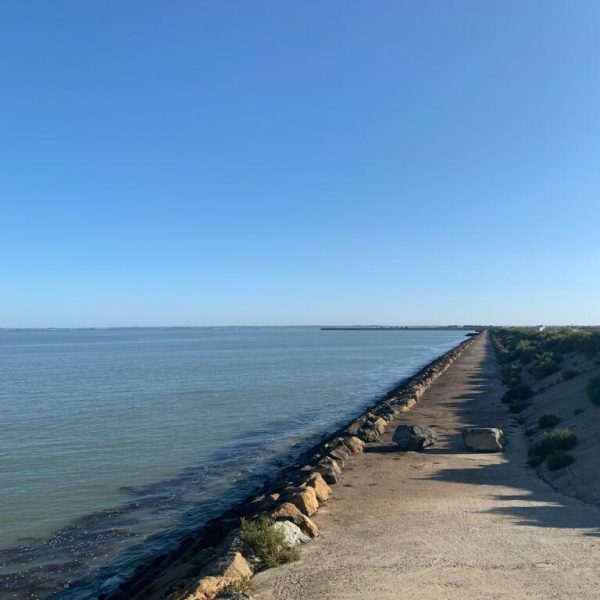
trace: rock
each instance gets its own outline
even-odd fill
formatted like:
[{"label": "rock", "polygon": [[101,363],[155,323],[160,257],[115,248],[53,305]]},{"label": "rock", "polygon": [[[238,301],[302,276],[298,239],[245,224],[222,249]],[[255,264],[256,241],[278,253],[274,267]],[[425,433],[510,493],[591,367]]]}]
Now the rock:
[{"label": "rock", "polygon": [[337,484],[340,479],[340,475],[331,467],[321,466],[319,468],[319,472],[322,476],[325,481],[328,485],[332,485]]},{"label": "rock", "polygon": [[331,442],[328,446],[332,451],[336,450],[342,453],[346,456],[352,455],[352,452],[346,444],[343,438],[337,438]]},{"label": "rock", "polygon": [[375,429],[367,425],[360,429],[358,433],[358,437],[363,441],[367,443],[379,441],[380,437],[379,432]]},{"label": "rock", "polygon": [[329,498],[332,492],[331,488],[327,484],[322,476],[319,472],[314,472],[309,478],[306,483],[307,486],[314,488],[317,498],[319,502],[326,502]]},{"label": "rock", "polygon": [[379,417],[373,422],[373,426],[377,432],[381,435],[385,432],[387,425],[387,421],[381,417]]},{"label": "rock", "polygon": [[310,538],[294,523],[290,520],[284,520],[282,521],[278,521],[273,524],[273,528],[282,532],[285,538],[286,544],[290,547],[294,547],[302,543],[306,543],[310,541]]},{"label": "rock", "polygon": [[412,450],[421,451],[425,448],[434,444],[435,440],[435,434],[433,430],[427,427],[422,426],[404,425],[399,425],[393,436],[393,441],[399,446],[401,450]]},{"label": "rock", "polygon": [[347,458],[347,453],[343,452],[338,448],[334,449],[329,452],[329,456],[335,460],[342,468],[345,464],[345,462]]},{"label": "rock", "polygon": [[226,588],[236,584],[241,584],[251,578],[253,573],[247,561],[238,551],[224,556],[204,569],[205,575],[200,578],[192,594],[186,597],[186,600],[198,600],[213,599],[222,591]]},{"label": "rock", "polygon": [[366,420],[364,417],[359,417],[359,418],[355,420],[350,424],[346,430],[348,434],[352,436],[356,436],[361,427],[363,426]]},{"label": "rock", "polygon": [[355,436],[348,436],[343,439],[344,443],[353,454],[358,454],[364,452],[364,442],[359,438]]},{"label": "rock", "polygon": [[293,503],[284,503],[275,511],[270,516],[275,520],[290,520],[309,536],[313,538],[318,536],[320,532],[315,523],[308,517],[300,512],[300,511]]},{"label": "rock", "polygon": [[252,512],[257,512],[264,511],[270,509],[279,498],[279,493],[273,493],[272,494],[259,496],[250,502],[248,506]]},{"label": "rock", "polygon": [[320,460],[318,464],[319,467],[331,468],[339,477],[342,473],[342,471],[336,460],[328,456]]},{"label": "rock", "polygon": [[289,500],[294,505],[304,514],[309,517],[317,512],[319,505],[317,495],[315,489],[312,487],[306,487],[292,496]]},{"label": "rock", "polygon": [[470,428],[463,431],[463,440],[466,448],[469,450],[484,452],[497,452],[502,451],[505,441],[503,431],[497,428]]},{"label": "rock", "polygon": [[426,383],[422,382],[423,383],[415,383],[412,387],[412,389],[414,393],[417,400],[424,394],[428,387]]},{"label": "rock", "polygon": [[409,410],[417,404],[416,399],[412,398],[408,398],[404,400],[403,400],[398,409],[400,413],[404,413],[409,411]]}]

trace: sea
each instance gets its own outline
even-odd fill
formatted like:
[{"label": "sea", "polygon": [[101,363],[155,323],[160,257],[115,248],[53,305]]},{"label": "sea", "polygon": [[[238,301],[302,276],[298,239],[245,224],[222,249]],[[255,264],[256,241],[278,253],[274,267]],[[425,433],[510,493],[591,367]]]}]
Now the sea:
[{"label": "sea", "polygon": [[465,330],[322,330],[318,327],[193,327],[187,328],[157,328],[0,330],[0,599],[48,598],[77,600],[97,597],[128,577],[139,563],[174,546],[180,538],[230,507],[325,434],[358,414],[392,386],[465,339]]}]

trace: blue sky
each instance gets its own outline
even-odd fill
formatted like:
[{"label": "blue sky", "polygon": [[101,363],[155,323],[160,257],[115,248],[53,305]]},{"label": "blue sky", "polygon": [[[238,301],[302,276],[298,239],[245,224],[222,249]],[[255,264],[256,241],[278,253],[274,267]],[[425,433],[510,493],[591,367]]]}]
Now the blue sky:
[{"label": "blue sky", "polygon": [[243,324],[600,323],[600,3],[593,1],[332,1],[322,2],[79,0],[6,0],[0,4],[0,204],[0,327]]}]

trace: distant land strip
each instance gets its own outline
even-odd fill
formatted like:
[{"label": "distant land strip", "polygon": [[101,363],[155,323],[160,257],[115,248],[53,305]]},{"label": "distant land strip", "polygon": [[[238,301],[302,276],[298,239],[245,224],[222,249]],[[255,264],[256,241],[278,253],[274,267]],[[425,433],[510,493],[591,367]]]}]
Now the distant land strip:
[{"label": "distant land strip", "polygon": [[461,330],[478,331],[483,329],[485,327],[472,325],[458,326],[451,325],[453,326],[324,326],[319,329],[323,331],[377,331],[400,330],[409,330],[413,331],[430,330]]}]

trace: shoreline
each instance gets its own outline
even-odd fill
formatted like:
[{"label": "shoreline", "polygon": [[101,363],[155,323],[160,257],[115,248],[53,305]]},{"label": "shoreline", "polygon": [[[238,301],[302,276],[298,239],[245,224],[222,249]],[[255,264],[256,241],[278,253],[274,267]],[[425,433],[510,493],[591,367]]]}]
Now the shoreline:
[{"label": "shoreline", "polygon": [[[381,395],[361,413],[333,432],[323,434],[318,442],[306,450],[289,465],[282,467],[278,473],[218,517],[211,519],[198,530],[183,538],[175,548],[137,567],[132,576],[115,590],[107,590],[103,597],[112,600],[123,600],[127,598],[186,598],[203,573],[222,557],[223,549],[218,548],[237,530],[242,517],[255,518],[263,514],[271,514],[277,505],[281,504],[290,488],[296,488],[304,483],[311,472],[327,478],[332,485],[331,463],[336,467],[344,462],[344,454],[349,451],[342,440],[348,436],[360,438],[362,444],[379,439],[386,424],[396,415],[411,409],[429,387],[483,332],[476,332],[445,353],[427,364],[411,376],[402,380]],[[270,502],[264,499],[271,496],[276,498]],[[323,461],[330,461],[326,468]]]},{"label": "shoreline", "polygon": [[[353,597],[369,600],[393,600],[399,597],[418,600],[478,600],[489,597],[516,598],[596,598],[600,577],[597,570],[597,546],[600,506],[582,503],[551,488],[527,462],[530,433],[501,400],[504,389],[488,332],[474,343],[427,391],[414,409],[396,417],[380,440],[369,445],[365,453],[351,457],[343,485],[336,487],[325,508],[316,515],[315,522],[324,535],[315,543],[303,545],[300,560],[258,573],[247,590],[253,600],[338,600]],[[423,452],[401,452],[392,440],[396,425],[424,425],[435,429],[435,444]],[[462,433],[469,427],[497,427],[503,430],[508,441],[502,452],[475,452],[465,448]],[[573,465],[588,465],[587,451],[595,452],[597,436],[581,440],[581,456]],[[572,380],[553,386],[548,392],[558,398],[572,384]],[[545,411],[543,394],[532,403]],[[569,468],[557,472],[559,477],[569,476]],[[584,435],[583,424],[575,429]]]}]

